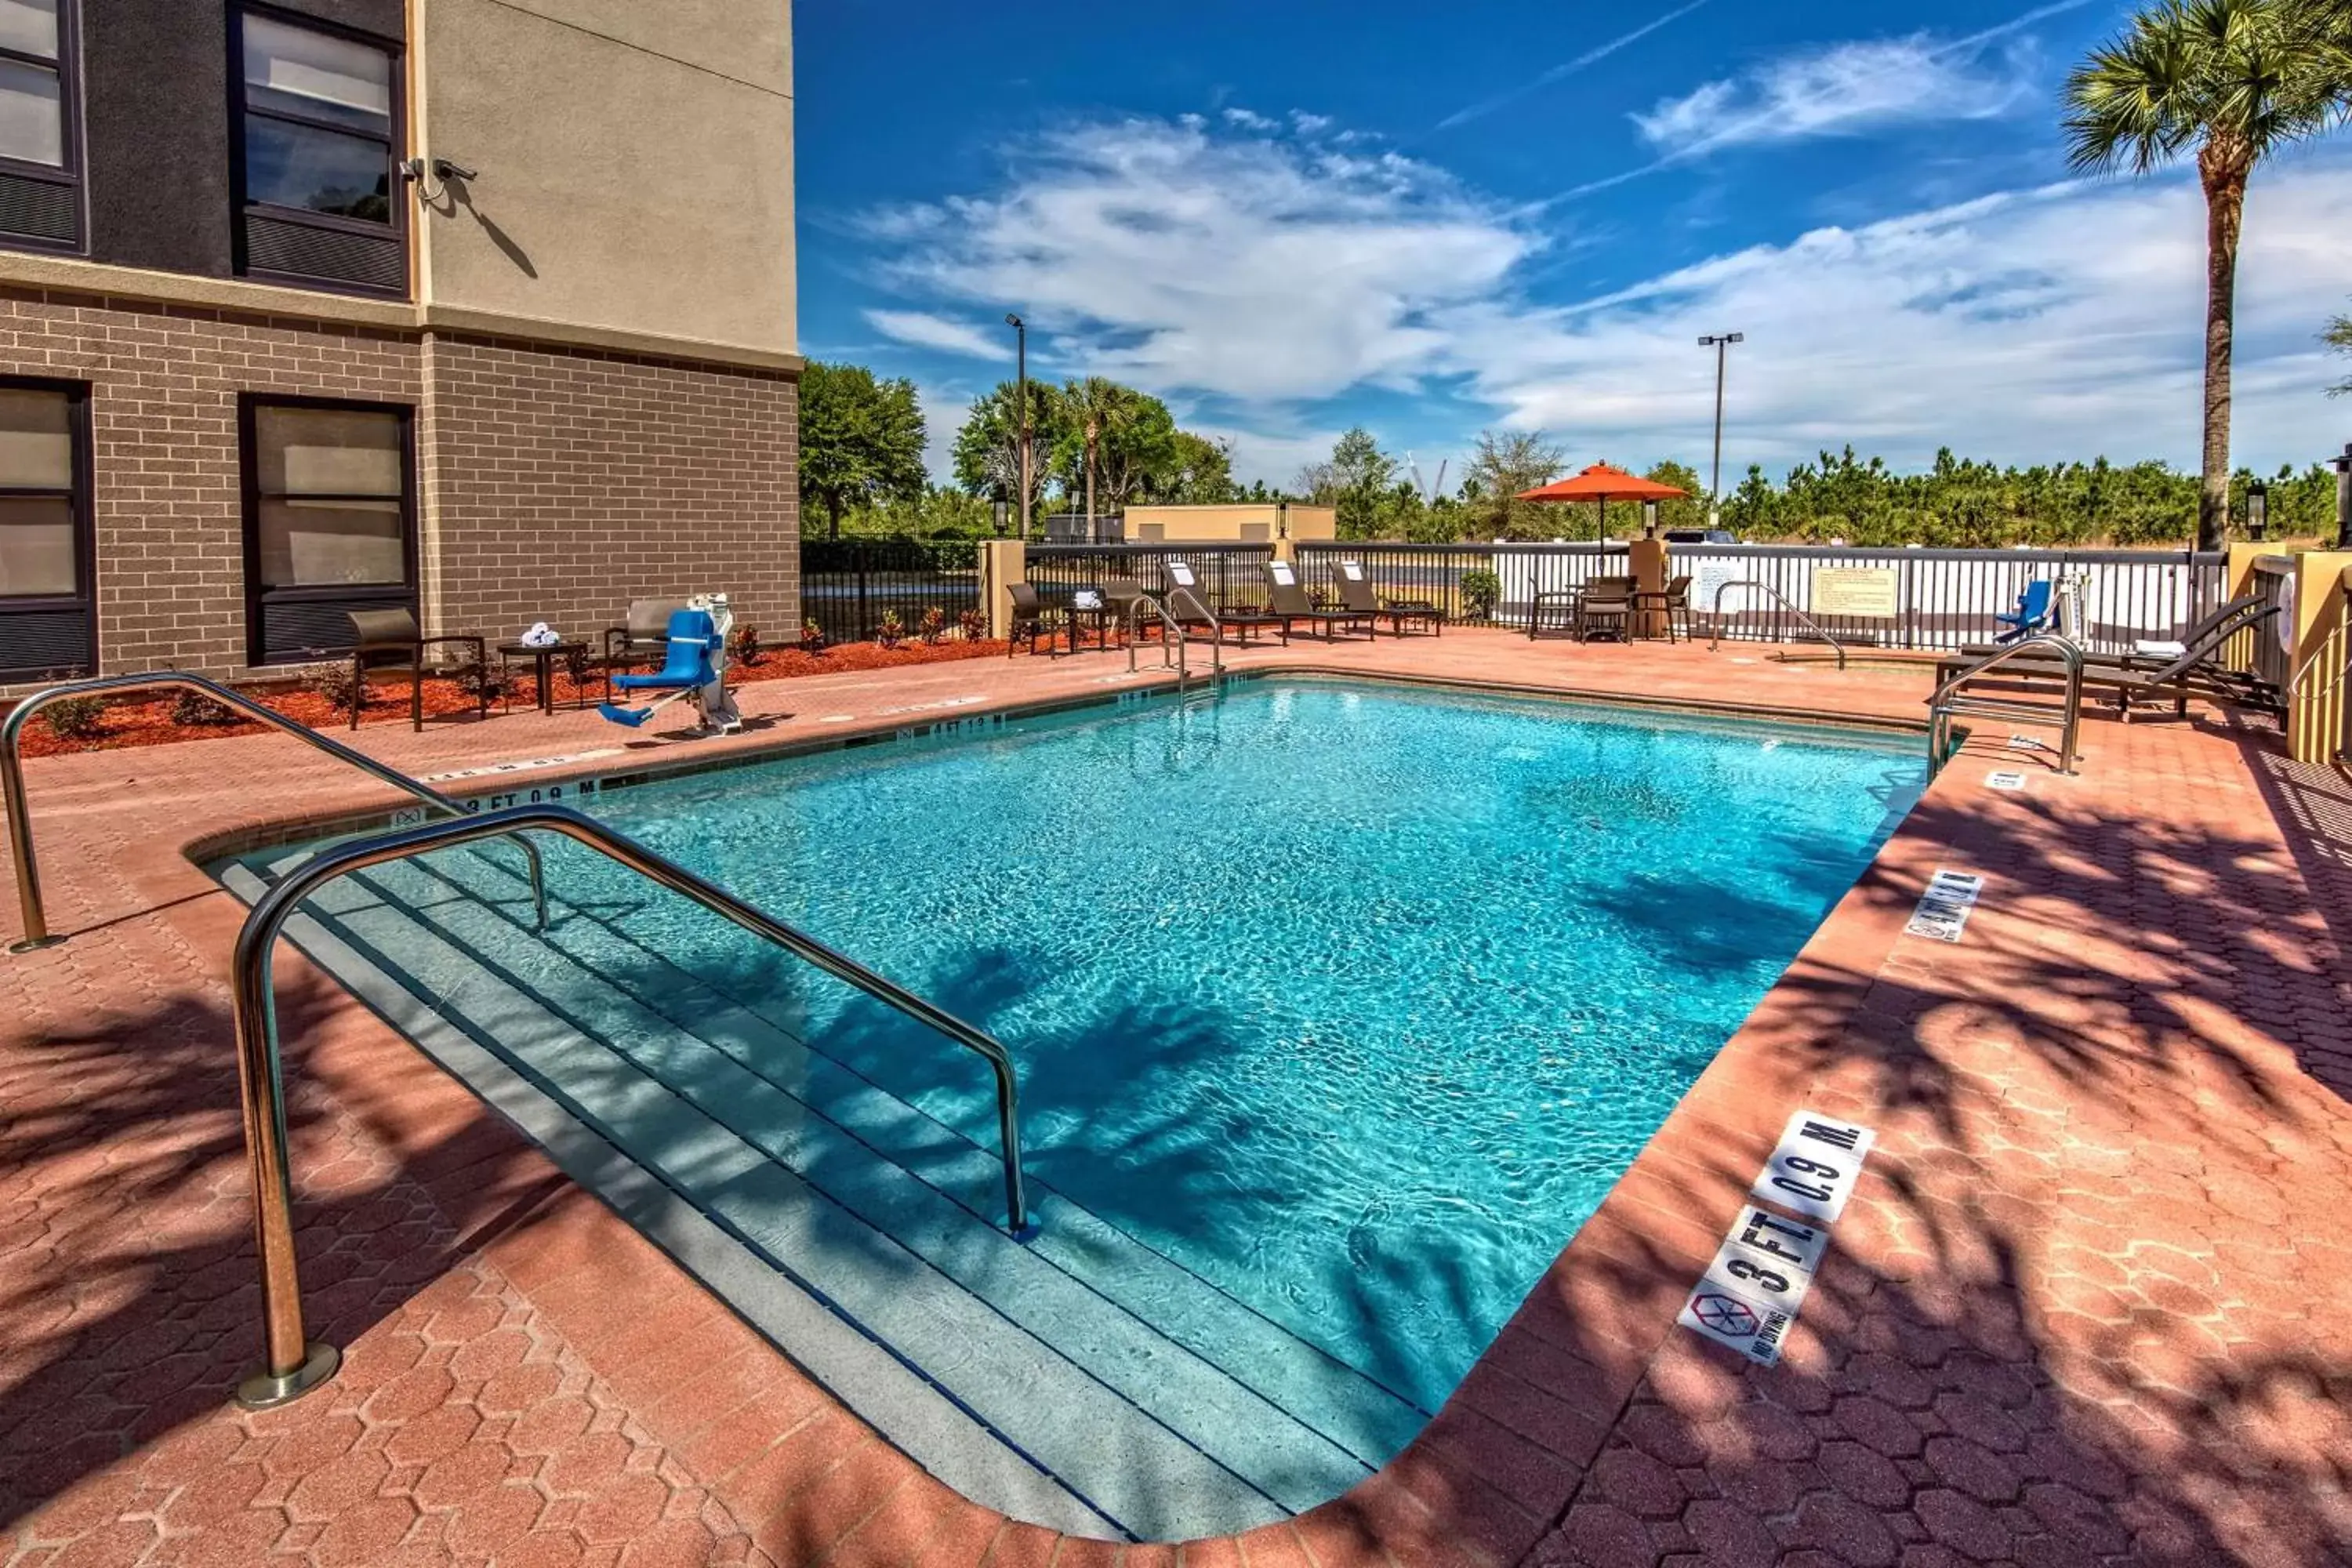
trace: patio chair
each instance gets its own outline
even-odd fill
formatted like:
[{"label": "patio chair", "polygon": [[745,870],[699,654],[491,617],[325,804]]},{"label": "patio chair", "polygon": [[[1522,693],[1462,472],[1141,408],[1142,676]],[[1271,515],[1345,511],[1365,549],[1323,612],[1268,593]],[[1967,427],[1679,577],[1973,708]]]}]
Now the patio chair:
[{"label": "patio chair", "polygon": [[1578,641],[1589,641],[1599,634],[1613,635],[1619,641],[1630,641],[1633,606],[1634,579],[1629,576],[1596,576],[1588,582],[1575,606],[1575,626]]},{"label": "patio chair", "polygon": [[1032,656],[1035,656],[1037,637],[1046,636],[1050,653],[1052,633],[1046,626],[1047,609],[1034,585],[1024,580],[1008,584],[1007,590],[1011,602],[1011,617],[1007,631],[1007,658],[1012,658],[1015,643],[1025,641]]},{"label": "patio chair", "polygon": [[1342,606],[1346,611],[1388,619],[1393,634],[1401,638],[1409,624],[1423,625],[1434,635],[1441,635],[1444,620],[1444,613],[1431,601],[1377,597],[1360,563],[1343,560],[1336,563],[1336,574]]},{"label": "patio chair", "polygon": [[603,635],[603,652],[600,663],[608,701],[613,694],[613,676],[644,663],[658,666],[667,658],[667,629],[672,615],[688,607],[683,599],[639,598],[629,602],[622,625],[606,628]]},{"label": "patio chair", "polygon": [[1312,626],[1321,626],[1325,640],[1333,641],[1340,629],[1360,630],[1370,638],[1377,636],[1377,621],[1373,613],[1351,609],[1319,609],[1314,605],[1297,579],[1294,566],[1287,561],[1266,562],[1264,569],[1269,590],[1268,612],[1288,623],[1305,621]]},{"label": "patio chair", "polygon": [[1994,616],[1996,623],[2008,628],[1995,637],[1994,643],[2004,644],[2026,638],[2043,631],[2052,618],[2053,605],[2053,585],[2048,579],[2036,579],[2028,583],[2013,613]]},{"label": "patio chair", "polygon": [[1662,617],[1670,643],[1675,641],[1678,627],[1683,640],[1695,640],[1690,596],[1694,578],[1687,574],[1672,578],[1662,590],[1635,590],[1633,595],[1637,613],[1646,622],[1650,616]]},{"label": "patio chair", "polygon": [[[347,611],[355,631],[352,659],[352,690],[350,728],[356,731],[360,726],[367,674],[405,674],[410,678],[412,728],[421,732],[423,719],[422,685],[426,674],[425,650],[436,646],[460,645],[472,648],[472,668],[483,677],[478,691],[478,717],[488,718],[489,694],[485,638],[471,635],[422,636],[413,613],[404,607]],[[397,662],[369,664],[390,655]]]}]

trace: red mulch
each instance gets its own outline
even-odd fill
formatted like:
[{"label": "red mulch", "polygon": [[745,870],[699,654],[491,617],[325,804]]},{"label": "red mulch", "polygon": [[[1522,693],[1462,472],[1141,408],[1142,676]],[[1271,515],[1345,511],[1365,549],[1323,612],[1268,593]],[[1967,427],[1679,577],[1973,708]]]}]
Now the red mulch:
[{"label": "red mulch", "polygon": [[[173,723],[170,716],[175,695],[109,701],[99,735],[79,739],[61,738],[37,715],[22,736],[23,753],[31,757],[134,747],[260,732],[264,726],[247,721],[196,727]],[[843,644],[814,656],[795,648],[763,650],[755,665],[732,664],[729,682],[740,686],[818,674],[851,672],[1004,655],[1003,641],[947,642],[927,646],[914,640],[887,650],[874,643]],[[348,710],[331,705],[313,689],[299,688],[256,696],[266,706],[309,727],[331,732],[348,730]],[[405,679],[387,678],[372,683],[361,721],[365,725],[409,721],[409,686]],[[476,711],[478,700],[460,691],[453,679],[431,679],[425,684],[424,709],[428,721],[465,721]],[[557,707],[595,703],[604,696],[602,680],[592,679],[583,690],[559,668],[554,678]],[[528,662],[511,666],[517,681],[504,706],[515,711],[536,706],[536,693]],[[501,710],[501,703],[492,702],[493,717]]]}]

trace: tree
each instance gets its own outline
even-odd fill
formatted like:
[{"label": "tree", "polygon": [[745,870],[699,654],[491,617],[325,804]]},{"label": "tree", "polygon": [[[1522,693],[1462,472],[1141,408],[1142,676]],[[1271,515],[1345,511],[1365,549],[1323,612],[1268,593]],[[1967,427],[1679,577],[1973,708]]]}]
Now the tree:
[{"label": "tree", "polygon": [[[1018,504],[1020,489],[1019,433],[1015,415],[1020,383],[1008,380],[973,403],[958,434],[951,457],[957,481],[971,495]],[[1030,471],[1031,511],[1035,512],[1048,476],[1047,456],[1058,437],[1055,403],[1049,384],[1029,382],[1031,437],[1034,453]]]},{"label": "tree", "polygon": [[1486,531],[1486,537],[1539,536],[1542,531],[1535,503],[1516,501],[1516,495],[1550,481],[1565,464],[1565,453],[1540,432],[1503,432],[1481,431],[1465,472],[1462,492],[1473,525]]},{"label": "tree", "polygon": [[1179,429],[1173,433],[1170,462],[1150,488],[1152,499],[1173,504],[1218,504],[1235,500],[1240,494],[1232,478],[1232,455],[1230,444]]},{"label": "tree", "polygon": [[2069,76],[2065,89],[2070,163],[2080,172],[2147,174],[2193,151],[2206,203],[2208,256],[2201,487],[2197,537],[2200,549],[2220,548],[2230,512],[2231,381],[2236,269],[2246,188],[2253,169],[2290,144],[2316,134],[2341,119],[2352,98],[2342,0],[2164,0],[2134,18],[2123,35],[2098,49]]},{"label": "tree", "polygon": [[[2321,339],[2333,352],[2352,355],[2352,315],[2339,315],[2333,318]],[[2329,395],[2334,396],[2352,394],[2352,377],[2329,388]]]},{"label": "tree", "polygon": [[1140,416],[1140,393],[1099,376],[1070,381],[1055,395],[1057,426],[1062,434],[1055,450],[1056,466],[1073,476],[1083,489],[1086,516],[1091,525],[1096,514],[1098,479],[1102,477],[1105,443],[1115,439]]},{"label": "tree", "polygon": [[803,370],[800,386],[800,472],[802,499],[820,505],[827,514],[829,537],[839,537],[842,513],[848,508],[888,499],[913,500],[923,496],[929,481],[924,465],[925,425],[912,383],[904,379],[878,381],[866,366],[810,362]]},{"label": "tree", "polygon": [[1170,409],[1159,398],[1113,383],[1117,394],[1109,402],[1108,416],[1097,445],[1097,462],[1104,504],[1121,508],[1161,485],[1174,473],[1179,464],[1178,430]]},{"label": "tree", "polygon": [[1379,536],[1381,515],[1391,488],[1399,482],[1401,461],[1382,450],[1369,431],[1358,425],[1344,433],[1336,443],[1329,459],[1303,468],[1297,482],[1313,503],[1335,508],[1339,538],[1357,540]]}]

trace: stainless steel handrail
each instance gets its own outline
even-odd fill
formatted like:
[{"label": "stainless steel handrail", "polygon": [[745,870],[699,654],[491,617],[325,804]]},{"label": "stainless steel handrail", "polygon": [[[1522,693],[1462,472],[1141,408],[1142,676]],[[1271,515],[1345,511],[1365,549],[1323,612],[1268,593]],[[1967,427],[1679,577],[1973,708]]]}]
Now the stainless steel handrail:
[{"label": "stainless steel handrail", "polygon": [[1786,609],[1812,628],[1818,637],[1833,649],[1840,671],[1846,669],[1847,658],[1845,649],[1819,622],[1791,602],[1774,586],[1765,581],[1749,579],[1717,584],[1712,610],[1710,653],[1719,648],[1722,625],[1721,597],[1724,592],[1736,587],[1758,587],[1769,595]]},{"label": "stainless steel handrail", "polygon": [[[0,724],[0,795],[4,795],[24,934],[8,951],[22,953],[66,941],[48,932],[32,834],[20,752],[20,732],[37,711],[56,701],[89,693],[179,686],[198,691],[254,721],[280,730],[438,810],[461,818],[468,815],[455,800],[410,777],[205,677],[184,672],[152,672],[90,679],[45,689],[24,698]],[[516,841],[527,858],[539,928],[546,929],[547,910],[542,864],[537,847],[518,836]]]},{"label": "stainless steel handrail", "polygon": [[[1172,662],[1179,673],[1181,692],[1189,684],[1189,668],[1184,638],[1181,629],[1159,599],[1139,590],[1129,607],[1127,630],[1130,674],[1138,671],[1138,646],[1143,610],[1148,607],[1160,617],[1163,626],[1161,646],[1163,668]],[[1171,661],[1169,649],[1172,641],[1175,656]]]},{"label": "stainless steel handrail", "polygon": [[983,1057],[995,1075],[1009,1227],[1017,1237],[1031,1234],[1023,1175],[1015,1068],[1007,1049],[993,1037],[603,824],[564,806],[530,805],[446,823],[434,823],[331,847],[275,885],[253,906],[236,940],[233,963],[233,1005],[242,1103],[254,1188],[256,1234],[262,1272],[266,1365],[239,1384],[238,1400],[253,1409],[285,1403],[333,1375],[340,1352],[306,1340],[294,1238],[282,1071],[274,1003],[272,956],[280,928],[304,898],[330,880],[374,865],[482,838],[534,829],[563,835],[694,901]]},{"label": "stainless steel handrail", "polygon": [[1930,777],[1940,772],[1948,756],[1951,713],[1948,704],[1960,688],[2028,649],[2039,647],[2056,649],[2066,668],[2066,689],[2062,719],[2060,773],[2070,775],[2077,772],[2079,730],[2084,684],[2084,656],[2082,647],[2060,634],[2043,633],[2004,646],[1979,658],[1941,683],[1927,700],[1930,710]]}]

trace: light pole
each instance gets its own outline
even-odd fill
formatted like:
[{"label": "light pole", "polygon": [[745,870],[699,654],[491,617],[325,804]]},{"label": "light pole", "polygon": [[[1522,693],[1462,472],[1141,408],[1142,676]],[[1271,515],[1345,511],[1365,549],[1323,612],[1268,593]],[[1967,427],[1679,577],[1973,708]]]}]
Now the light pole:
[{"label": "light pole", "polygon": [[1710,486],[1709,528],[1718,526],[1726,366],[1728,346],[1744,342],[1744,333],[1732,332],[1726,334],[1706,335],[1697,339],[1699,346],[1717,348],[1717,368],[1716,390],[1713,466]]},{"label": "light pole", "polygon": [[1017,314],[1008,313],[1004,321],[1015,330],[1018,373],[1016,422],[1020,524],[1020,537],[1024,542],[1029,539],[1031,525],[1031,439],[1025,363],[1025,324]]},{"label": "light pole", "polygon": [[2331,460],[2337,475],[2336,490],[2336,516],[2338,533],[2336,548],[2340,551],[2352,551],[2352,442],[2347,442],[2341,456]]}]

